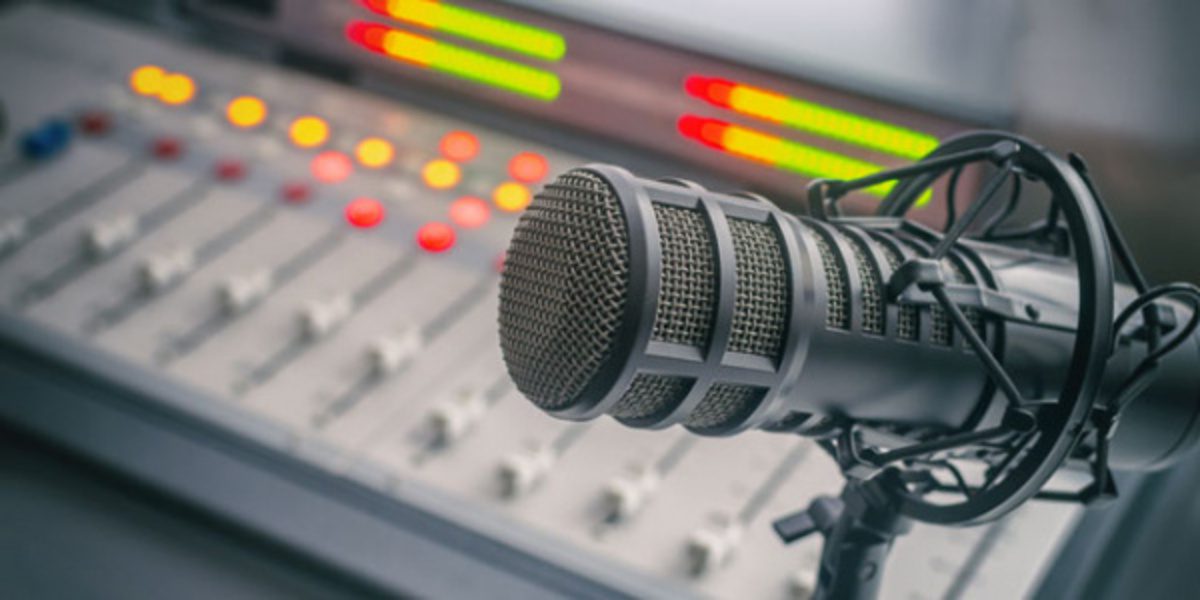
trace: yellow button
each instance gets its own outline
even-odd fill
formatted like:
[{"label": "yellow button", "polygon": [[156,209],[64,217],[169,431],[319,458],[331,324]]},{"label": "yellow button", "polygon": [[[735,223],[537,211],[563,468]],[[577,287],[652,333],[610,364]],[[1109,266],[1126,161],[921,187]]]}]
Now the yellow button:
[{"label": "yellow button", "polygon": [[394,148],[391,143],[381,138],[375,137],[369,137],[360,141],[355,148],[355,156],[362,165],[372,168],[381,168],[390,164],[394,157]]},{"label": "yellow button", "polygon": [[230,101],[226,108],[227,117],[230,123],[238,127],[247,128],[256,126],[262,123],[267,115],[267,106],[261,99],[251,96],[241,96]]},{"label": "yellow button", "polygon": [[173,73],[165,76],[162,81],[159,97],[164,103],[171,105],[182,105],[187,103],[192,100],[195,95],[196,87],[194,80],[185,74]]},{"label": "yellow button", "polygon": [[322,144],[329,138],[329,126],[323,119],[313,116],[302,116],[293,121],[289,130],[289,137],[294,144],[303,148],[312,148]]},{"label": "yellow button", "polygon": [[425,182],[429,187],[436,189],[449,189],[456,185],[459,181],[461,177],[461,172],[459,166],[453,162],[445,159],[437,159],[429,162],[423,167],[422,175]]},{"label": "yellow button", "polygon": [[129,80],[130,86],[134,92],[140,95],[149,96],[157,95],[160,91],[162,87],[162,82],[166,75],[165,71],[160,67],[152,65],[144,65],[135,69],[131,72]]},{"label": "yellow button", "polygon": [[501,184],[494,189],[493,194],[493,200],[497,207],[508,212],[518,212],[526,208],[530,203],[532,199],[531,193],[527,187],[519,183],[509,181]]}]

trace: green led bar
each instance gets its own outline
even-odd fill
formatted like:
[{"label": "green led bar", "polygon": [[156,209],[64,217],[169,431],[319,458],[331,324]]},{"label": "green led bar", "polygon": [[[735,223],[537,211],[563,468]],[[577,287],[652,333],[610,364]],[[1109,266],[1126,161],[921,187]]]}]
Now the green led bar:
[{"label": "green led bar", "polygon": [[468,39],[548,61],[560,61],[566,53],[566,40],[558,33],[474,10],[430,0],[368,0],[366,5],[374,11],[402,22]]}]

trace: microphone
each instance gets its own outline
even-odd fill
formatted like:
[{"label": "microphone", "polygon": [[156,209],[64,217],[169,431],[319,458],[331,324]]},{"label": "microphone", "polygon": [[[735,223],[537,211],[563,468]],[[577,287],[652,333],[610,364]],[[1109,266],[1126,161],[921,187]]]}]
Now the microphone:
[{"label": "microphone", "polygon": [[[825,537],[815,598],[875,598],[891,543],[916,521],[967,526],[997,519],[1031,498],[1093,503],[1117,496],[1110,468],[1145,470],[1168,466],[1200,440],[1200,288],[1183,282],[1149,288],[1077,156],[1064,160],[1024,138],[1000,132],[973,132],[947,140],[917,164],[848,181],[816,180],[808,188],[810,217],[789,214],[759,195],[715,193],[683,179],[643,180],[618,167],[595,164],[567,172],[539,192],[517,224],[506,257],[500,288],[499,327],[503,358],[516,387],[539,408],[562,419],[585,420],[608,414],[629,427],[660,428],[678,424],[699,435],[731,435],[752,428],[810,436],[834,458],[847,481],[839,498],[817,497],[807,509],[775,521],[774,529],[786,543],[818,531]],[[919,198],[945,175],[946,225],[941,233],[905,218]],[[846,193],[882,184],[890,189],[872,217],[842,217],[837,203]],[[1048,190],[1047,217],[1029,227],[1004,225],[1034,185]],[[982,166],[990,173],[959,219],[954,196],[963,168]],[[1064,468],[1090,473],[1090,482],[1075,490],[1046,489],[1053,475]],[[1010,179],[1008,203],[998,210],[992,204]]]},{"label": "microphone", "polygon": [[[758,195],[715,193],[681,179],[646,180],[615,166],[591,165],[564,174],[541,191],[520,219],[507,252],[500,293],[499,328],[504,361],[517,388],[536,405],[556,417],[581,421],[608,414],[630,427],[659,428],[679,424],[701,435],[729,435],[752,428],[825,437],[854,425],[878,439],[928,440],[954,433],[990,431],[998,427],[1031,432],[1070,382],[1083,294],[1074,259],[966,237],[942,247],[942,234],[902,219],[817,219],[788,214]],[[1200,438],[1200,339],[1196,334],[1194,306],[1161,298],[1154,304],[1162,322],[1148,325],[1140,311],[1127,317],[1086,402],[1099,411],[1114,401],[1152,350],[1146,341],[1170,325],[1179,338],[1173,352],[1155,359],[1153,383],[1140,379],[1135,401],[1125,397],[1106,462],[1117,468],[1146,469],[1167,465]],[[934,270],[965,323],[1011,376],[1011,390],[996,382],[971,340],[929,290],[913,284],[897,295],[894,286],[904,270]],[[1137,289],[1110,281],[1100,293],[1103,314],[1139,301]],[[1057,174],[1079,194],[1088,193],[1079,176],[1055,157]],[[1085,458],[1107,440],[1079,440],[1072,457]],[[1045,151],[1024,140],[1007,151],[1042,156]],[[1013,390],[1028,404],[1015,412],[1004,407]]]}]

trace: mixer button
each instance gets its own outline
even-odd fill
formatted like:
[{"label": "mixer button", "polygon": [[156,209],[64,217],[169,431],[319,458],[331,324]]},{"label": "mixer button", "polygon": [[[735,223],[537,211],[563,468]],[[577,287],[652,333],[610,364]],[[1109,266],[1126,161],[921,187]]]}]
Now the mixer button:
[{"label": "mixer button", "polygon": [[20,140],[20,148],[24,157],[31,160],[42,160],[55,156],[64,150],[69,144],[72,138],[72,129],[66,122],[56,119],[47,121],[26,133]]},{"label": "mixer button", "polygon": [[102,110],[89,110],[82,114],[78,120],[78,128],[85,134],[91,136],[101,136],[107,133],[111,130],[113,121],[110,113]]},{"label": "mixer button", "polygon": [[553,467],[557,459],[557,454],[552,448],[542,447],[533,450],[511,454],[503,459],[498,468],[498,474],[502,496],[509,498],[515,498],[525,495],[537,487]]},{"label": "mixer button", "polygon": [[169,136],[165,136],[157,139],[151,144],[151,151],[154,156],[162,160],[174,160],[180,158],[184,151],[184,145],[182,141],[177,138]]},{"label": "mixer button", "polygon": [[328,334],[349,318],[353,310],[353,304],[350,297],[342,293],[329,299],[309,302],[300,312],[300,325],[302,333],[307,340],[314,340]]},{"label": "mixer button", "polygon": [[288,182],[283,185],[280,191],[282,197],[284,201],[290,204],[301,204],[306,202],[310,199],[312,190],[308,184],[303,182]]},{"label": "mixer button", "polygon": [[28,232],[25,219],[18,217],[14,217],[0,222],[0,257],[13,250],[25,241]]},{"label": "mixer button", "polygon": [[222,283],[218,291],[218,297],[222,310],[229,315],[236,315],[256,304],[269,293],[273,286],[273,278],[271,272],[265,268],[250,273],[233,277]]},{"label": "mixer button", "polygon": [[381,377],[395,372],[410,361],[422,348],[423,342],[420,332],[417,328],[409,328],[399,333],[378,338],[371,343],[368,349],[368,357],[373,375]]},{"label": "mixer button", "polygon": [[246,176],[247,169],[245,163],[236,159],[222,159],[217,162],[214,168],[214,174],[220,180],[230,182],[238,181],[242,179]]},{"label": "mixer button", "polygon": [[84,243],[86,251],[94,258],[103,258],[111,255],[128,245],[135,239],[139,231],[139,224],[136,215],[124,214],[119,216],[95,223],[86,229],[84,235]]},{"label": "mixer button", "polygon": [[428,422],[432,431],[435,445],[442,446],[447,446],[458,441],[473,429],[486,412],[488,405],[483,393],[472,391],[461,393],[450,401],[444,402],[434,407],[429,416]]},{"label": "mixer button", "polygon": [[196,265],[195,256],[192,250],[187,248],[181,248],[147,258],[139,267],[139,276],[144,290],[148,293],[158,293],[172,287],[193,271]]}]

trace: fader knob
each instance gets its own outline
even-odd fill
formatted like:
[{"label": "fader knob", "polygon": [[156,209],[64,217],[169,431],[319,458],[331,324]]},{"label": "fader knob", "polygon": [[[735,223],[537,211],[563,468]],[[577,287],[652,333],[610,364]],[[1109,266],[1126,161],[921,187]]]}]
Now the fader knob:
[{"label": "fader knob", "polygon": [[407,363],[419,352],[423,345],[420,330],[412,326],[395,334],[382,337],[372,341],[368,349],[368,358],[372,372],[376,376],[382,377],[394,373]]},{"label": "fader knob", "polygon": [[353,304],[351,298],[343,293],[327,299],[308,303],[301,311],[299,320],[302,333],[307,339],[312,340],[322,337],[336,328],[350,316],[353,310]]},{"label": "fader knob", "polygon": [[16,217],[0,222],[0,256],[12,251],[25,241],[27,234],[26,222],[23,218]]},{"label": "fader knob", "polygon": [[438,445],[449,445],[459,440],[470,431],[486,412],[488,403],[481,392],[463,392],[453,399],[434,407],[429,416],[429,421],[434,437],[434,443]]},{"label": "fader knob", "polygon": [[94,223],[87,228],[84,234],[84,243],[86,251],[94,258],[103,258],[111,255],[123,248],[133,241],[138,233],[138,221],[135,215],[124,214],[112,218]]},{"label": "fader knob", "polygon": [[502,495],[509,498],[515,498],[526,494],[535,488],[542,481],[553,466],[557,458],[556,454],[549,446],[513,454],[503,458],[498,471]]},{"label": "fader knob", "polygon": [[139,274],[143,288],[147,293],[157,293],[172,287],[192,272],[195,267],[195,257],[193,251],[188,248],[182,248],[147,258],[139,268]]},{"label": "fader knob", "polygon": [[233,277],[222,283],[218,291],[218,297],[222,310],[230,315],[238,314],[256,304],[269,293],[273,285],[273,278],[271,272],[266,269],[260,269],[250,273]]},{"label": "fader knob", "polygon": [[626,520],[632,517],[644,507],[657,489],[660,482],[660,476],[652,469],[644,469],[639,473],[618,476],[609,481],[603,489],[603,501],[607,514],[614,520]]},{"label": "fader knob", "polygon": [[703,575],[722,566],[728,562],[741,541],[743,534],[743,527],[735,521],[718,527],[698,529],[689,537],[686,547],[686,555],[691,572],[697,576]]}]

